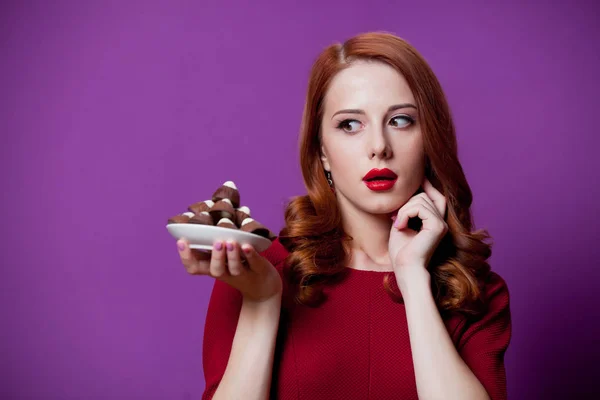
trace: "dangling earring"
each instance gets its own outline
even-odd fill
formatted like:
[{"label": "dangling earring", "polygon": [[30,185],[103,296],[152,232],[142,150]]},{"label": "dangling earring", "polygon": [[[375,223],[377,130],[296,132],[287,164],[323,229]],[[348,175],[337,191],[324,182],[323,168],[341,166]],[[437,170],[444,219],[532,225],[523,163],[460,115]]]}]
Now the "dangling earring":
[{"label": "dangling earring", "polygon": [[331,172],[326,170],[325,169],[325,174],[329,185],[333,193],[334,192],[335,194],[335,191],[332,179]]}]

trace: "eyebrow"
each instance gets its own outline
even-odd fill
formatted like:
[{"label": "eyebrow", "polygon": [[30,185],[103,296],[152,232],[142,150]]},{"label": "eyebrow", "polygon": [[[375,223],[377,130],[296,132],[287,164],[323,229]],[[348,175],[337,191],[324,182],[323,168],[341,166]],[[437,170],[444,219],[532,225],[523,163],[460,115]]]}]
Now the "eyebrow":
[{"label": "eyebrow", "polygon": [[[399,109],[406,108],[412,108],[416,109],[418,108],[414,105],[410,103],[406,103],[402,104],[399,104],[390,106],[387,111],[388,113]],[[366,113],[362,110],[358,109],[344,109],[338,111],[332,115],[332,119],[335,115],[343,113],[354,114],[364,114]]]}]

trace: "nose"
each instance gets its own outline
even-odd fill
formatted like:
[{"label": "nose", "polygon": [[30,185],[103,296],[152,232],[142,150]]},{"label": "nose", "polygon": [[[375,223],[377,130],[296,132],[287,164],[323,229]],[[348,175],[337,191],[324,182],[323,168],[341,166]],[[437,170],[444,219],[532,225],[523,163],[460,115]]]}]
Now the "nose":
[{"label": "nose", "polygon": [[383,130],[377,129],[372,134],[370,140],[370,148],[369,154],[371,159],[376,158],[387,159],[392,156],[391,146],[389,144],[387,139],[386,134]]}]

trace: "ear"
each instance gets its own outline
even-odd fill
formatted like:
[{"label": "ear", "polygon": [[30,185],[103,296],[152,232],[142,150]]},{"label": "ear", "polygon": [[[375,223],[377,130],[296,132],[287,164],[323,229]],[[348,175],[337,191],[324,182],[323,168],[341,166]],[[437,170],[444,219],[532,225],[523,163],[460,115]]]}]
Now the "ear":
[{"label": "ear", "polygon": [[321,159],[324,169],[330,172],[331,170],[325,150],[324,146],[321,146]]}]

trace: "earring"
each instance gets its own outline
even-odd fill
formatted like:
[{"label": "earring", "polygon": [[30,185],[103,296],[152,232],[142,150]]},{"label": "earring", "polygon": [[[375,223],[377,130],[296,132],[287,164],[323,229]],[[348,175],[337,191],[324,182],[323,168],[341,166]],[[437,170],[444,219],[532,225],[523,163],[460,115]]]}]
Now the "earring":
[{"label": "earring", "polygon": [[325,173],[329,186],[332,187],[333,187],[333,183],[331,175],[331,172],[326,170],[325,169]]},{"label": "earring", "polygon": [[334,192],[335,194],[335,191],[332,179],[331,172],[326,170],[324,170],[328,183],[333,193]]}]

